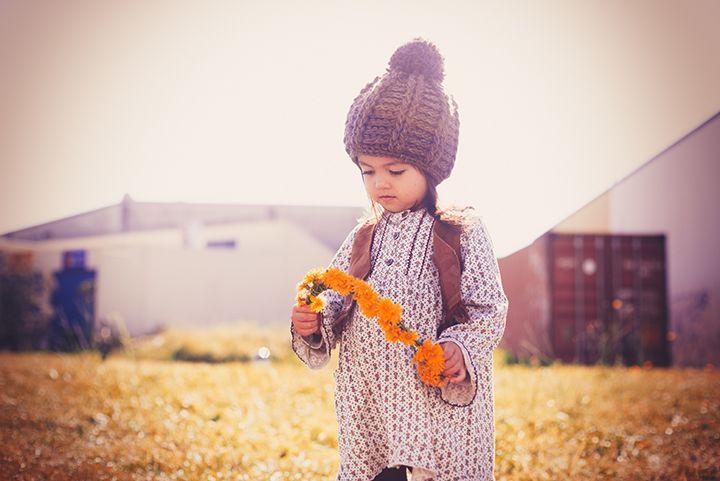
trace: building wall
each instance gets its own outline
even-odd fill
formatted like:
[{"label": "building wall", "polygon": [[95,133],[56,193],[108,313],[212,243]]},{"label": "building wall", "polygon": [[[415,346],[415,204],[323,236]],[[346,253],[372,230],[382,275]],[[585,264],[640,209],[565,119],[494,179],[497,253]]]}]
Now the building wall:
[{"label": "building wall", "polygon": [[668,293],[670,316],[670,334],[673,364],[680,366],[699,366],[709,362],[720,366],[720,351],[716,348],[720,343],[720,257],[716,255],[716,246],[720,245],[720,215],[716,212],[720,201],[720,190],[716,185],[720,176],[720,113],[647,163],[554,228],[555,232],[639,234],[665,234],[667,238]]},{"label": "building wall", "polygon": [[603,234],[610,233],[610,193],[606,192],[561,222],[553,228],[553,232],[562,233],[567,233],[590,232]]},{"label": "building wall", "polygon": [[509,300],[509,306],[505,332],[500,346],[524,359],[534,355],[540,358],[553,358],[553,350],[549,335],[550,329],[550,282],[547,261],[547,236],[543,236],[528,246],[498,261],[505,292]]},{"label": "building wall", "polygon": [[720,115],[716,115],[713,119],[667,150],[612,189],[610,200],[610,227],[615,232],[651,232],[666,233],[667,239],[668,286],[669,291],[674,365],[700,365],[710,362],[720,366],[720,258],[718,247],[720,243],[720,190],[717,185],[720,180]]},{"label": "building wall", "polygon": [[[672,362],[675,366],[701,366],[707,363],[720,365],[720,298],[720,256],[716,253],[720,241],[720,190],[716,184],[720,179],[720,113],[702,125],[553,228],[551,232],[583,234],[604,233],[638,235],[666,235],[667,288],[670,317],[669,334]],[[528,263],[529,252],[522,250],[500,261],[509,274],[502,273],[512,301],[508,317],[509,343],[513,342],[514,331],[524,327],[525,321],[516,318],[527,306],[513,308],[512,296],[514,292],[521,292],[535,275],[528,272],[529,266],[522,272],[519,262]],[[527,299],[526,294],[517,298]]]},{"label": "building wall", "polygon": [[193,247],[187,243],[187,233],[177,229],[141,232],[75,239],[62,239],[31,244],[24,242],[16,244],[6,240],[0,246],[5,250],[32,250],[34,268],[42,271],[51,283],[53,272],[61,268],[62,251],[85,248],[87,268],[96,270],[96,319],[121,319],[132,335],[142,334],[160,326],[203,326],[241,320],[263,323],[287,323],[295,296],[295,287],[309,269],[328,265],[334,252],[291,222],[275,220],[204,227],[195,233],[198,246],[210,240],[236,240],[236,249]]}]

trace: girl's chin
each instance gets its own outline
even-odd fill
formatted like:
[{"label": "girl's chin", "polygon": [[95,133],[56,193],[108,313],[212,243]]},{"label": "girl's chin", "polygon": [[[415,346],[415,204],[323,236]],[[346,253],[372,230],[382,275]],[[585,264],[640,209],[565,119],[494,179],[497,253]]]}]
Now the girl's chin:
[{"label": "girl's chin", "polygon": [[397,203],[397,198],[393,198],[387,199],[379,199],[378,201],[381,205],[385,211],[396,213],[401,212],[410,208],[411,207],[405,207]]}]

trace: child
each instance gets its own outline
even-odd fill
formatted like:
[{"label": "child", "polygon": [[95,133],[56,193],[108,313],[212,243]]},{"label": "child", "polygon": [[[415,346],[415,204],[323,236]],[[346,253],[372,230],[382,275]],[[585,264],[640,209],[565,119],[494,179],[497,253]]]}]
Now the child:
[{"label": "child", "polygon": [[[333,290],[321,294],[327,303],[322,313],[314,313],[307,307],[293,307],[291,329],[293,350],[310,368],[319,369],[327,363],[332,349],[340,342],[339,365],[334,374],[341,464],[338,481],[405,480],[407,471],[413,481],[493,480],[495,438],[492,381],[492,352],[503,335],[507,303],[491,241],[482,221],[465,210],[453,213],[437,211],[435,187],[450,174],[456,155],[459,125],[457,107],[443,92],[443,60],[435,46],[419,38],[400,47],[392,56],[386,73],[368,84],[353,101],[346,122],[344,144],[351,159],[358,166],[375,214],[359,223],[348,235],[329,266],[348,272],[358,230],[366,224],[373,224],[367,281],[379,295],[403,306],[402,322],[423,340],[430,338],[442,344],[448,384],[440,389],[422,383],[412,361],[413,348],[386,341],[375,319],[369,319]],[[434,233],[442,225],[459,234],[460,270],[438,265],[440,243]],[[441,285],[455,277],[455,299],[462,299],[453,324],[445,323],[448,299],[443,299]]]}]

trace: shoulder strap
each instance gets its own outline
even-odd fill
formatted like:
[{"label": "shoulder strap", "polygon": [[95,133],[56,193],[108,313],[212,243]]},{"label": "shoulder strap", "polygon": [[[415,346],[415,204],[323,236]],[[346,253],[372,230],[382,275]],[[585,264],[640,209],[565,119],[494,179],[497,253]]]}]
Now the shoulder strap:
[{"label": "shoulder strap", "polygon": [[370,272],[371,247],[376,223],[367,223],[358,229],[354,238],[348,271],[348,274],[361,279],[365,279]]},{"label": "shoulder strap", "polygon": [[438,328],[438,333],[451,325],[467,320],[468,315],[462,300],[460,285],[462,268],[461,259],[460,227],[436,219],[433,228],[433,260],[438,270],[443,303],[443,324]]},{"label": "shoulder strap", "polygon": [[[375,230],[377,224],[373,222],[369,222],[359,228],[354,237],[348,272],[352,276],[365,280],[370,272],[371,248]],[[342,328],[347,320],[354,303],[351,293],[344,298],[342,307],[334,325],[336,333],[342,332]]]}]

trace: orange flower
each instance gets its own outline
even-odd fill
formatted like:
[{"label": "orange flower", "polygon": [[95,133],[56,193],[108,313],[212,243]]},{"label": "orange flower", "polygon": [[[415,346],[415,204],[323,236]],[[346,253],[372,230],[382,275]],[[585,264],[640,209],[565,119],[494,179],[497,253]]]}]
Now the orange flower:
[{"label": "orange flower", "polygon": [[404,329],[399,326],[395,325],[390,325],[384,330],[386,337],[386,339],[391,342],[400,342],[406,345],[414,345],[417,339],[418,335],[416,332]]},{"label": "orange flower", "polygon": [[323,310],[324,306],[324,301],[319,297],[311,297],[310,308],[313,312],[320,312]]},{"label": "orange flower", "polygon": [[414,346],[418,338],[417,332],[411,331],[403,330],[399,337],[399,341],[406,345],[410,346]]},{"label": "orange flower", "polygon": [[402,331],[400,327],[396,325],[390,324],[385,331],[385,335],[386,339],[390,342],[398,342],[402,335]]},{"label": "orange flower", "polygon": [[323,273],[324,272],[320,269],[313,269],[306,274],[303,280],[303,284],[304,284],[308,285],[316,282],[321,280]]},{"label": "orange flower", "polygon": [[379,315],[378,310],[379,303],[381,300],[375,293],[363,299],[358,301],[361,310],[365,316],[369,318],[378,317],[378,321],[380,318],[377,316]]},{"label": "orange flower", "polygon": [[[394,303],[388,298],[381,298],[368,283],[361,279],[356,278],[336,268],[332,268],[325,271],[316,269],[307,273],[302,283],[298,284],[296,302],[300,305],[309,305],[312,311],[319,312],[324,308],[324,301],[317,295],[329,288],[344,296],[352,292],[354,298],[363,314],[368,318],[377,317],[377,321],[385,336],[389,342],[400,342],[409,346],[418,346],[418,333],[405,328],[401,323],[403,308],[399,305]],[[442,347],[428,339],[417,347],[413,360],[416,365],[420,379],[427,384],[439,387],[445,385],[447,381],[442,375],[444,368],[444,357]]]},{"label": "orange flower", "polygon": [[442,348],[439,344],[433,343],[430,339],[426,339],[418,349],[413,358],[413,360],[417,367],[421,380],[427,384],[439,387],[444,385],[448,382],[442,375],[444,368],[444,356]]},{"label": "orange flower", "polygon": [[387,332],[388,330],[392,328],[392,326],[385,318],[379,317],[378,317],[377,321],[383,332]]},{"label": "orange flower", "polygon": [[363,281],[359,281],[355,283],[354,292],[354,297],[358,303],[362,312],[368,317],[376,317],[378,314],[377,310],[378,302],[378,295],[369,284]]},{"label": "orange flower", "polygon": [[401,306],[397,305],[387,298],[381,298],[378,303],[378,311],[377,315],[393,325],[399,323],[402,314],[402,310]]},{"label": "orange flower", "polygon": [[331,268],[326,271],[322,277],[322,282],[343,296],[347,295],[353,290],[354,286],[353,277],[336,268]]}]

